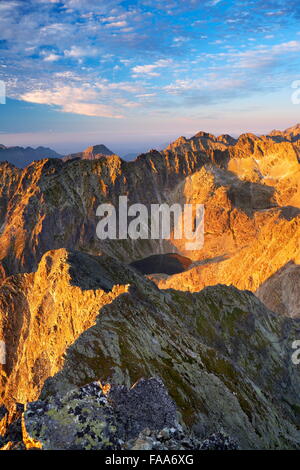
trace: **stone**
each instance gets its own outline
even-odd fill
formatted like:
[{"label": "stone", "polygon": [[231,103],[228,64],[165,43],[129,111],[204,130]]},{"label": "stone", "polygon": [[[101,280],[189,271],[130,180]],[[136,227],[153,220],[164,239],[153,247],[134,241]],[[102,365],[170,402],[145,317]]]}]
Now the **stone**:
[{"label": "stone", "polygon": [[[120,449],[130,439],[137,439],[132,450],[147,450],[152,448],[151,431],[159,430],[168,425],[173,425],[176,421],[176,406],[169,396],[162,381],[157,378],[141,379],[130,389],[123,387],[112,385],[107,395],[104,395],[98,381],[68,393],[61,399],[55,399],[47,401],[40,401],[27,404],[23,420],[25,440],[24,441],[28,448],[38,447],[47,450],[72,449]],[[139,439],[140,432],[145,430],[145,435],[144,439]]]}]

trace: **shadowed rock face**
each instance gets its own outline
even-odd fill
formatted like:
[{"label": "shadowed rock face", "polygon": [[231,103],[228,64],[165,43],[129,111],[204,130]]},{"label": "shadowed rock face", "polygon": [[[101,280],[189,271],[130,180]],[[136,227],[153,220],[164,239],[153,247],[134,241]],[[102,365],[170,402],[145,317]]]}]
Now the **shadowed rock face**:
[{"label": "shadowed rock face", "polygon": [[[225,286],[214,286],[193,294],[171,290],[161,291],[152,283],[134,270],[106,256],[96,257],[87,254],[58,250],[45,254],[36,273],[11,276],[0,289],[0,328],[5,337],[8,361],[1,369],[3,400],[9,409],[16,402],[26,403],[40,398],[42,401],[62,397],[74,389],[96,380],[107,383],[131,386],[140,378],[160,377],[177,406],[180,419],[202,439],[221,428],[243,448],[299,448],[299,414],[298,401],[300,386],[299,377],[291,360],[291,346],[299,329],[299,321],[277,315],[268,310],[252,293]],[[105,285],[101,287],[97,279],[99,272]],[[83,276],[77,272],[79,265],[82,273],[90,271],[89,275]]]}]

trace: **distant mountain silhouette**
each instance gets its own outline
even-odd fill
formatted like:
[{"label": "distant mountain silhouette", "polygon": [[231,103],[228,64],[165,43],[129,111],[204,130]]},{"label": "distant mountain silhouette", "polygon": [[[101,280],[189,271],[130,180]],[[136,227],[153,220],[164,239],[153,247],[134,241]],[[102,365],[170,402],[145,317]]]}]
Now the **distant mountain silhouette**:
[{"label": "distant mountain silhouette", "polygon": [[35,160],[39,160],[45,158],[59,158],[62,156],[50,148],[43,147],[39,147],[35,149],[30,147],[25,147],[27,148],[17,146],[13,147],[7,147],[3,145],[0,145],[0,161],[7,161],[20,168],[24,168]]}]

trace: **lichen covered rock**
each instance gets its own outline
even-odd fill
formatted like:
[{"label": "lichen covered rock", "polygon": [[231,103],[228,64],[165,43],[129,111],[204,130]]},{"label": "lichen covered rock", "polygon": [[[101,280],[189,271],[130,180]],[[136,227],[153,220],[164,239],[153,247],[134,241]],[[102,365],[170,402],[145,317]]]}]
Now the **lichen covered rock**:
[{"label": "lichen covered rock", "polygon": [[174,426],[176,421],[176,406],[169,396],[162,382],[158,379],[153,378],[148,380],[140,380],[130,390],[121,386],[111,386],[106,395],[98,381],[66,394],[63,398],[53,397],[47,401],[38,401],[27,405],[24,415],[25,439],[28,448],[37,447],[45,450],[62,449],[121,449],[128,440],[137,438],[140,432],[147,428],[153,431],[162,429],[167,426]]}]

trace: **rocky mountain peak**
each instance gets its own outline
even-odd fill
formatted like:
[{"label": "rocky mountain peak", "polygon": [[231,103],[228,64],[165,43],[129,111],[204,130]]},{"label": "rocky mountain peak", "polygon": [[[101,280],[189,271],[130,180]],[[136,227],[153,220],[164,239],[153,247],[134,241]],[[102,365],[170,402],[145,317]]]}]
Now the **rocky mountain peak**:
[{"label": "rocky mountain peak", "polygon": [[104,145],[102,144],[97,144],[99,145],[95,145],[91,146],[84,150],[83,154],[85,159],[94,158],[98,155],[102,155],[109,156],[114,154],[113,152]]},{"label": "rocky mountain peak", "polygon": [[285,132],[300,131],[300,123],[298,123],[294,126],[290,127],[285,130]]},{"label": "rocky mountain peak", "polygon": [[203,131],[200,131],[194,135],[194,138],[202,138],[214,140],[217,138],[214,135]]},{"label": "rocky mountain peak", "polygon": [[228,134],[223,134],[219,136],[218,136],[216,140],[225,144],[230,145],[235,145],[237,141],[237,140]]},{"label": "rocky mountain peak", "polygon": [[260,137],[255,135],[256,134],[250,133],[244,133],[240,135],[238,139],[238,143],[250,142],[251,141],[256,141],[260,140]]},{"label": "rocky mountain peak", "polygon": [[63,159],[64,161],[75,160],[73,159],[91,160],[95,160],[100,158],[103,157],[115,155],[112,151],[102,144],[97,144],[99,145],[94,145],[87,148],[84,151],[68,155],[66,155]]}]

